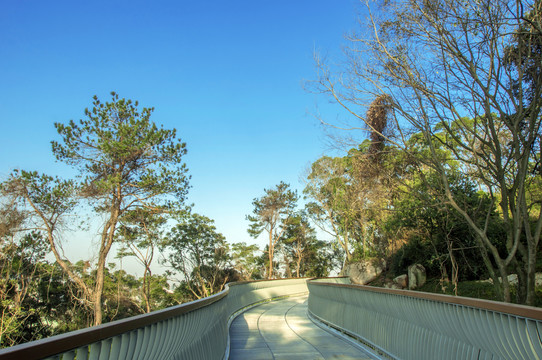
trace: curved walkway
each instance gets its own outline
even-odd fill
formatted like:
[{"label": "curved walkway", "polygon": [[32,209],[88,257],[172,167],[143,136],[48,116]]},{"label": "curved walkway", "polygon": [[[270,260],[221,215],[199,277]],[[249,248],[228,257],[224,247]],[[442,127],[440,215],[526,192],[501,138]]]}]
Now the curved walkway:
[{"label": "curved walkway", "polygon": [[317,326],[307,316],[307,296],[293,298],[266,303],[253,308],[239,315],[232,323],[230,329],[230,359],[236,360],[241,359],[286,359],[290,360],[301,359],[305,360],[316,359],[377,359],[373,355],[359,347]]}]

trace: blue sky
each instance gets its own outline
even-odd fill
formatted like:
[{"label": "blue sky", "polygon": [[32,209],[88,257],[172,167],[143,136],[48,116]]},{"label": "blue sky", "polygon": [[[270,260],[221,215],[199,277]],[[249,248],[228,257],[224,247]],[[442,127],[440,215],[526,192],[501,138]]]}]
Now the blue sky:
[{"label": "blue sky", "polygon": [[264,190],[284,181],[301,191],[303,187],[299,180],[307,166],[327,151],[324,133],[312,114],[319,111],[322,116],[335,118],[340,110],[322,98],[303,90],[303,81],[316,78],[313,56],[315,49],[339,60],[345,34],[355,28],[360,5],[356,0],[221,1],[44,1],[4,0],[0,3],[0,175],[3,180],[15,167],[69,177],[71,171],[65,165],[56,163],[50,151],[50,141],[57,138],[53,123],[79,119],[95,94],[105,101],[109,100],[109,93],[114,90],[122,97],[138,100],[142,106],[156,107],[152,120],[169,128],[176,128],[188,149],[186,162],[192,177],[189,201],[195,203],[195,211],[214,219],[218,230],[231,242],[264,243],[248,237],[245,216],[251,212],[251,199],[261,196]]}]

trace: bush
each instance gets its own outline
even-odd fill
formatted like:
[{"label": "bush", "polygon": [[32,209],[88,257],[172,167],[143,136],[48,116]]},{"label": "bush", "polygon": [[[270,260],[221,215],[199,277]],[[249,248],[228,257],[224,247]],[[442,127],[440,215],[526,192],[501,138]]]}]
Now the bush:
[{"label": "bush", "polygon": [[431,243],[417,235],[414,235],[395,253],[392,256],[390,260],[390,271],[394,276],[398,276],[407,273],[409,265],[420,264],[424,266],[428,277],[440,276],[439,267],[434,265],[434,261],[431,261],[431,254],[434,254]]}]

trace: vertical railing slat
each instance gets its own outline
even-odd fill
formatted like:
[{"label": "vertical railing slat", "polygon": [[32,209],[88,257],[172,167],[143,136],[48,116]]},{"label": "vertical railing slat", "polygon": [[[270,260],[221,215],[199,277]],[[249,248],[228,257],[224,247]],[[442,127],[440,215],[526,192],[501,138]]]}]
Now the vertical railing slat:
[{"label": "vertical railing slat", "polygon": [[137,330],[135,330],[130,332],[128,337],[127,344],[126,355],[126,359],[133,359],[136,350],[138,337],[137,334]]},{"label": "vertical railing slat", "polygon": [[76,350],[76,356],[77,360],[88,360],[89,352],[89,346],[83,346],[85,347],[81,347]]},{"label": "vertical railing slat", "polygon": [[95,342],[97,343],[92,343],[89,347],[89,353],[88,360],[99,360],[99,357],[101,349],[101,342]]},{"label": "vertical railing slat", "polygon": [[111,338],[101,341],[100,345],[100,351],[98,359],[102,359],[100,360],[106,359],[110,359],[111,348],[113,339]]},{"label": "vertical railing slat", "polygon": [[110,358],[113,359],[119,359],[122,346],[121,336],[116,336],[112,338],[110,354]]}]

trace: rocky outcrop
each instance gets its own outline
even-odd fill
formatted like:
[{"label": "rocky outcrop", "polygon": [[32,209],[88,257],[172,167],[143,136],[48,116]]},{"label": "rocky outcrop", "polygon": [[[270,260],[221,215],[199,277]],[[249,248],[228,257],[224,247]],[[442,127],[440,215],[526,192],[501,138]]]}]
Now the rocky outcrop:
[{"label": "rocky outcrop", "polygon": [[348,276],[353,284],[365,285],[374,280],[384,271],[384,266],[374,260],[368,259],[362,261],[346,265],[343,271],[343,275]]},{"label": "rocky outcrop", "polygon": [[412,290],[424,285],[426,281],[426,271],[423,265],[419,264],[415,264],[408,267],[408,290]]}]

